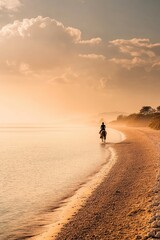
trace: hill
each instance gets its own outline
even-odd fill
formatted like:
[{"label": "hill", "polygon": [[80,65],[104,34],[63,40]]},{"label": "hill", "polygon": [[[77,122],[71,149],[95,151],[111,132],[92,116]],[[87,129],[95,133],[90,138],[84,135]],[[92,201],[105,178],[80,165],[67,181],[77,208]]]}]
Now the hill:
[{"label": "hill", "polygon": [[157,107],[157,110],[154,109],[149,106],[146,106],[142,108],[139,113],[134,113],[127,116],[121,115],[118,116],[116,121],[110,122],[113,124],[118,124],[135,127],[150,127],[157,130],[160,130],[160,114],[159,107]]}]

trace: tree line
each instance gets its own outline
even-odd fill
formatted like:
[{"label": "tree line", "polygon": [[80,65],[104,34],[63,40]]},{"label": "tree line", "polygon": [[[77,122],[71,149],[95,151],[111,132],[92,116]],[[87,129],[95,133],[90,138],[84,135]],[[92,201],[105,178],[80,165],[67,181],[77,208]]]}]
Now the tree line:
[{"label": "tree line", "polygon": [[143,106],[138,113],[134,113],[127,116],[125,115],[119,115],[117,118],[117,120],[112,122],[114,124],[120,124],[118,123],[129,126],[146,127],[152,127],[152,128],[160,130],[160,106],[159,106],[156,108],[154,108],[150,106]]},{"label": "tree line", "polygon": [[160,113],[160,106],[159,106],[155,109],[150,106],[143,106],[140,110],[140,112],[138,113],[143,114],[149,114],[156,113]]}]

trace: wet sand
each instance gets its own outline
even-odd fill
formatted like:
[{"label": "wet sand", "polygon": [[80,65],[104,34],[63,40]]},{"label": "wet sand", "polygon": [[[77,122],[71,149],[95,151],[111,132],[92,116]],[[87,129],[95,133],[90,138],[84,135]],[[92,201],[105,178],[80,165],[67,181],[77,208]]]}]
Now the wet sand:
[{"label": "wet sand", "polygon": [[158,186],[159,178],[158,168],[160,157],[159,155],[160,151],[160,132],[145,128],[119,128],[128,138],[123,142],[118,144],[109,144],[115,149],[118,156],[118,160],[104,180],[88,199],[84,207],[81,208],[62,229],[60,233],[57,235],[56,240],[66,240],[104,239],[113,240],[124,239],[128,240],[137,239],[146,239],[158,236],[159,230],[157,225],[157,221],[159,212],[159,185]]}]

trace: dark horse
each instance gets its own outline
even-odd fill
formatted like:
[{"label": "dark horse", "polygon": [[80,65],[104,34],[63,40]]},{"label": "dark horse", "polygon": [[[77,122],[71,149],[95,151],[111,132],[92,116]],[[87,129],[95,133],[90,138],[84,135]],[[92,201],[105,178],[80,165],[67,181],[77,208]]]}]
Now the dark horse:
[{"label": "dark horse", "polygon": [[102,130],[100,133],[100,137],[102,140],[102,142],[105,142],[106,141],[106,137],[107,133],[105,130]]}]

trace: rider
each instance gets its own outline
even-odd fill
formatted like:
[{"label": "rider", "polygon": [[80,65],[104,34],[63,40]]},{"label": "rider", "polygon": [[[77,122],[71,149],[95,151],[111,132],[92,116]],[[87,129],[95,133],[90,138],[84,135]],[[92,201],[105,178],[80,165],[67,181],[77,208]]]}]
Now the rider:
[{"label": "rider", "polygon": [[100,128],[100,130],[99,134],[101,134],[102,131],[106,131],[106,126],[103,121]]},{"label": "rider", "polygon": [[100,128],[100,133],[99,131],[100,137],[102,140],[103,142],[103,136],[105,141],[106,140],[106,136],[107,134],[106,130],[106,126],[103,121]]}]

